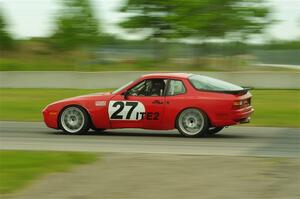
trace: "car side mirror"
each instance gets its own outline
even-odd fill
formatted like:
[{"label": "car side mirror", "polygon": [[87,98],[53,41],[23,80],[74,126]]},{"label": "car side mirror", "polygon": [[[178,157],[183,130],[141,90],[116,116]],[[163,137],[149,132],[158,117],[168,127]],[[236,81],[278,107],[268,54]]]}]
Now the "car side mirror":
[{"label": "car side mirror", "polygon": [[124,95],[124,99],[126,99],[127,101],[129,94],[129,93],[130,92],[126,91],[122,94]]}]

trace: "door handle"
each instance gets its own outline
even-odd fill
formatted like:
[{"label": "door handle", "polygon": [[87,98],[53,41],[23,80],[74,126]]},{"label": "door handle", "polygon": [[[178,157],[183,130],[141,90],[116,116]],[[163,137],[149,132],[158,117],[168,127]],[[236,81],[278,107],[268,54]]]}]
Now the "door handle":
[{"label": "door handle", "polygon": [[152,104],[163,104],[163,102],[158,100],[154,100],[153,102],[152,100]]}]

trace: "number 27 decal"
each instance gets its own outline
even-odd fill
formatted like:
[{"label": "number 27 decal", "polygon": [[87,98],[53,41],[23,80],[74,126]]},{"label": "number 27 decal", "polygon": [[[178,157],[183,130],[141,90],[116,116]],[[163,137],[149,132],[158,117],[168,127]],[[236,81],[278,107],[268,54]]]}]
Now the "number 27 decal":
[{"label": "number 27 decal", "polygon": [[[118,109],[112,114],[110,118],[113,119],[123,119],[123,115],[119,113],[121,113],[123,111],[124,107],[124,102],[118,101],[119,102],[115,102],[112,106],[114,107],[118,107],[119,105],[119,109]],[[130,119],[132,113],[134,109],[138,106],[138,102],[127,102],[126,101],[125,106],[130,106],[130,108],[126,115],[126,119]]]},{"label": "number 27 decal", "polygon": [[112,120],[137,120],[141,119],[136,117],[137,112],[143,112],[145,111],[145,107],[144,106],[141,102],[135,101],[110,101],[109,106],[109,118]]},{"label": "number 27 decal", "polygon": [[158,120],[159,114],[158,112],[145,112],[145,108],[143,104],[141,102],[135,101],[110,101],[109,106],[108,113],[109,111],[109,116],[110,120],[140,120],[144,119],[149,120]]}]

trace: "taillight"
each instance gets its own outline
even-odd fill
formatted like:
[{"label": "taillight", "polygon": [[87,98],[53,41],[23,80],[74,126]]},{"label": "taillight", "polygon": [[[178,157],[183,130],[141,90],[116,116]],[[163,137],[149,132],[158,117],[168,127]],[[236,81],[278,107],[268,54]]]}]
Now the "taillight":
[{"label": "taillight", "polygon": [[234,101],[232,107],[234,109],[238,109],[249,106],[251,102],[250,99],[248,99],[244,100]]},{"label": "taillight", "polygon": [[242,108],[243,104],[243,101],[235,101],[233,104],[232,108],[235,109],[237,109]]}]

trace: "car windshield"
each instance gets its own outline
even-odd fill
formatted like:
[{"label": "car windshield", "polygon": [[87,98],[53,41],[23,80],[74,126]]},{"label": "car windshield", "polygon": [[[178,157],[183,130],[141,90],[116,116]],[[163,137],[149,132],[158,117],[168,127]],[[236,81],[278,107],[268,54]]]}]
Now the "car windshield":
[{"label": "car windshield", "polygon": [[134,82],[132,81],[128,82],[128,83],[124,85],[112,92],[112,94],[114,94],[120,91],[132,83]]},{"label": "car windshield", "polygon": [[193,75],[189,77],[189,80],[194,87],[199,90],[219,91],[234,91],[243,90],[243,88],[239,86],[233,84],[220,80],[205,76],[199,75]]}]

